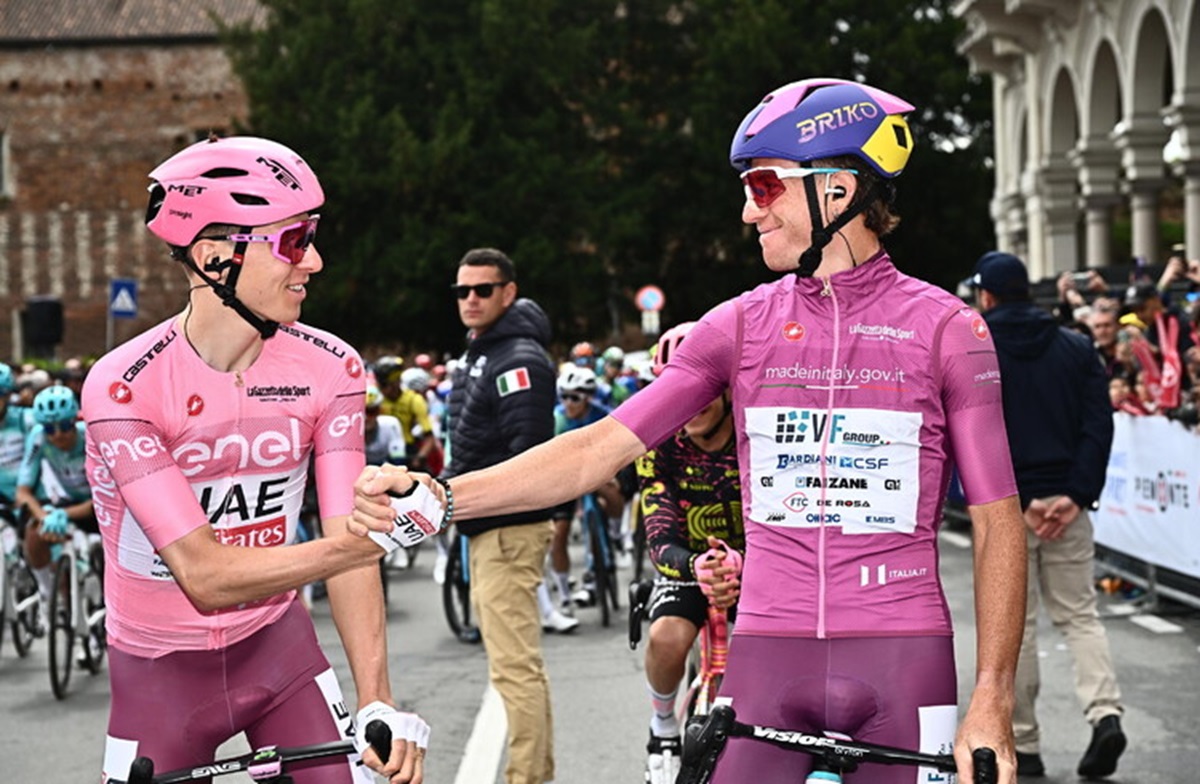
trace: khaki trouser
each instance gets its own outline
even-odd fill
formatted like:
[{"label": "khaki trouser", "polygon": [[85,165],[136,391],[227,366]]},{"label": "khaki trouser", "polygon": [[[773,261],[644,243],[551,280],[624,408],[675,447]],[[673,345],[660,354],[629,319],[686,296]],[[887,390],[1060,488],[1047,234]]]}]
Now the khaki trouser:
[{"label": "khaki trouser", "polygon": [[536,589],[542,580],[545,558],[552,532],[549,521],[493,529],[472,537],[469,544],[472,603],[475,609],[488,658],[490,680],[505,704],[508,726],[508,761],[505,774],[507,784],[540,784],[555,779],[550,688],[541,650],[541,617],[536,598]]},{"label": "khaki trouser", "polygon": [[1023,753],[1038,753],[1040,738],[1035,709],[1039,686],[1037,637],[1038,597],[1056,629],[1064,635],[1074,662],[1076,694],[1087,720],[1093,725],[1105,716],[1121,714],[1120,694],[1111,658],[1105,629],[1098,617],[1094,584],[1094,548],[1092,523],[1086,511],[1082,511],[1077,519],[1068,525],[1062,538],[1054,541],[1042,540],[1027,529],[1028,559],[1027,612],[1016,678],[1016,698],[1013,723],[1017,750]]}]

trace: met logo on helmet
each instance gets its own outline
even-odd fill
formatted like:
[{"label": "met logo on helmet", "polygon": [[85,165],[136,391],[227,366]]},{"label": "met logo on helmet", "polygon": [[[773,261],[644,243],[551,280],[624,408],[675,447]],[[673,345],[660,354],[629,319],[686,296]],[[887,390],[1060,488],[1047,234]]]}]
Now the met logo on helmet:
[{"label": "met logo on helmet", "polygon": [[206,186],[201,186],[190,184],[184,185],[167,185],[165,189],[169,192],[176,192],[185,197],[192,197],[200,195],[207,189]]},{"label": "met logo on helmet", "polygon": [[263,156],[259,156],[256,161],[270,168],[279,182],[292,190],[302,190],[302,187],[297,177],[293,174],[281,163],[277,160]]},{"label": "met logo on helmet", "polygon": [[803,144],[810,141],[820,135],[849,125],[878,117],[880,113],[880,108],[870,101],[862,101],[846,105],[818,114],[812,118],[803,120],[796,125],[800,133],[799,142]]}]

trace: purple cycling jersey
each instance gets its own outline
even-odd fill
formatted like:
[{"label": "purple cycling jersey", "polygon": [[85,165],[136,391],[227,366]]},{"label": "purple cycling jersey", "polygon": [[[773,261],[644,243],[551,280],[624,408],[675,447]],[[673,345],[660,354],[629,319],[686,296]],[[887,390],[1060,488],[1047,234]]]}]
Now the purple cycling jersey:
[{"label": "purple cycling jersey", "polygon": [[658,444],[729,386],[734,404],[747,546],[737,634],[812,637],[948,635],[952,624],[939,581],[936,536],[952,464],[957,464],[969,503],[981,504],[1016,495],[1001,406],[999,367],[984,319],[947,292],[899,272],[884,253],[828,279],[787,276],[716,307],[692,330],[658,380],[613,412],[646,445]]}]

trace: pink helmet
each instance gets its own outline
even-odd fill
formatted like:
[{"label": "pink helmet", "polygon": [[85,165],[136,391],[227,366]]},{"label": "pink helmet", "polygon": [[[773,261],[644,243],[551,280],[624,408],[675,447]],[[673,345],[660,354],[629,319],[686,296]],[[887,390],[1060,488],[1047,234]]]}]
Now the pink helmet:
[{"label": "pink helmet", "polygon": [[250,227],[267,225],[292,216],[316,210],[324,201],[323,191],[315,175],[307,164],[296,152],[277,142],[255,137],[228,137],[202,141],[183,149],[156,167],[148,176],[153,180],[145,222],[152,233],[174,246],[188,246],[209,224],[227,224]]},{"label": "pink helmet", "polygon": [[681,323],[667,330],[659,339],[653,361],[653,372],[656,377],[660,375],[670,361],[678,346],[695,326],[697,322],[690,321]]}]

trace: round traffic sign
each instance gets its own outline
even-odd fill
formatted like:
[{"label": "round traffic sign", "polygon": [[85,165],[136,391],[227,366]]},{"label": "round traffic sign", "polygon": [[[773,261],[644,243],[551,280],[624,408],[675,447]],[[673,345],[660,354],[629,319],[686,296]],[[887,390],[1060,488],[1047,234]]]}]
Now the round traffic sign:
[{"label": "round traffic sign", "polygon": [[663,308],[665,301],[665,295],[659,287],[652,285],[647,285],[639,289],[636,295],[635,300],[640,310],[647,311],[659,311]]}]

